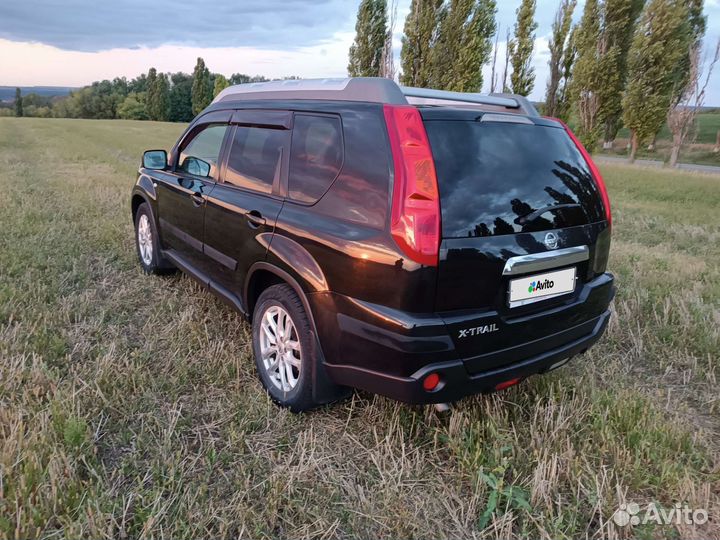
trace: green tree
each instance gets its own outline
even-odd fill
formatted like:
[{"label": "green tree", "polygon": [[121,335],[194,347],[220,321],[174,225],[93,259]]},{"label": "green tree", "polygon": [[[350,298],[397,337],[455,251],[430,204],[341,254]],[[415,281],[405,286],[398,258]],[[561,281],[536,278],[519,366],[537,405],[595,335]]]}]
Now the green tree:
[{"label": "green tree", "polygon": [[412,0],[410,10],[404,25],[404,34],[402,38],[401,61],[402,73],[400,77],[401,83],[407,86],[420,87],[425,88],[430,86],[431,78],[431,57],[436,35],[439,13],[444,0]]},{"label": "green tree", "polygon": [[556,107],[556,117],[566,122],[569,120],[571,104],[570,103],[570,89],[572,86],[574,64],[577,57],[577,48],[576,44],[577,26],[575,26],[570,31],[563,55],[563,59],[561,68],[562,74],[561,78],[562,82],[560,86],[555,107]]},{"label": "green tree", "polygon": [[688,9],[688,20],[691,44],[688,49],[688,54],[683,55],[681,60],[676,67],[675,74],[675,88],[673,94],[673,103],[675,104],[679,102],[683,95],[685,90],[690,82],[691,68],[691,50],[702,48],[701,43],[706,30],[707,21],[703,11],[703,0],[686,0],[686,4]]},{"label": "green tree", "polygon": [[572,80],[569,90],[571,103],[578,121],[578,137],[591,152],[597,143],[600,135],[598,118],[599,106],[599,98],[598,89],[602,76],[599,69],[600,64],[601,34],[601,7],[598,0],[586,0],[583,15],[574,37],[574,44],[577,50],[577,57],[572,73]]},{"label": "green tree", "polygon": [[170,87],[168,75],[164,73],[158,76],[157,87],[157,98],[156,111],[158,115],[156,119],[167,122],[169,114],[169,89]]},{"label": "green tree", "polygon": [[550,75],[548,82],[544,114],[553,117],[558,116],[560,107],[558,103],[563,95],[567,80],[565,76],[571,69],[565,69],[567,62],[564,56],[566,53],[571,54],[567,46],[572,20],[572,16],[578,0],[561,0],[552,25],[552,36],[549,43],[550,57],[549,63]]},{"label": "green tree", "polygon": [[192,88],[193,80],[192,76],[178,71],[170,76],[171,83],[171,87],[169,95],[169,115],[168,120],[174,122],[188,122],[193,119],[192,102]]},{"label": "green tree", "polygon": [[489,60],[492,50],[492,38],[496,34],[497,28],[495,17],[497,8],[495,0],[474,0],[469,21],[463,28],[457,67],[457,78],[454,85],[450,85],[450,89],[465,92],[479,92],[482,88],[483,83],[482,68]]},{"label": "green tree", "polygon": [[15,93],[15,117],[23,117],[23,100],[21,92],[21,88],[17,87]]},{"label": "green tree", "polygon": [[431,64],[431,85],[440,89],[465,92],[478,92],[482,85],[482,67],[488,60],[492,51],[492,38],[496,30],[495,14],[496,5],[494,0],[450,0],[449,4],[444,4],[439,13],[438,33],[435,45],[432,49]]},{"label": "green tree", "polygon": [[212,100],[212,91],[210,73],[202,58],[198,58],[194,69],[191,95],[192,113],[195,115],[199,114],[203,109],[209,105]]},{"label": "green tree", "polygon": [[229,82],[232,85],[251,83],[260,82],[266,82],[270,80],[265,77],[259,75],[251,76],[239,73],[236,73],[230,76]]},{"label": "green tree", "polygon": [[536,6],[536,0],[523,0],[516,12],[517,18],[515,25],[514,38],[510,44],[511,50],[511,63],[513,70],[511,76],[511,85],[513,93],[528,96],[534,87],[535,76],[534,69],[531,64],[535,37],[534,33],[538,26],[534,18]]},{"label": "green tree", "polygon": [[149,119],[146,109],[146,93],[130,92],[118,108],[118,115],[120,119],[145,120]]},{"label": "green tree", "polygon": [[358,9],[355,39],[349,50],[348,74],[352,77],[377,77],[381,75],[383,49],[387,33],[387,0],[362,0]]},{"label": "green tree", "polygon": [[221,91],[230,86],[230,83],[227,78],[220,74],[217,74],[214,82],[213,97],[216,97]]},{"label": "green tree", "polygon": [[148,74],[147,81],[147,95],[146,112],[151,120],[164,121],[168,120],[170,103],[169,96],[170,89],[167,75],[163,73],[157,74],[155,68],[151,68]]},{"label": "green tree", "polygon": [[629,79],[623,102],[623,116],[624,122],[631,132],[631,145],[630,162],[634,161],[639,144],[652,137],[658,132],[663,123],[677,87],[677,66],[687,54],[693,41],[693,37],[687,2],[682,0],[650,0],[644,9],[633,39],[628,59]]},{"label": "green tree", "polygon": [[143,91],[147,92],[148,97],[151,97],[156,88],[157,76],[157,71],[155,67],[151,67],[148,72],[146,79],[146,85]]},{"label": "green tree", "polygon": [[604,131],[604,147],[611,147],[621,125],[622,113],[622,96],[627,82],[627,59],[629,50],[638,18],[643,8],[644,0],[606,0],[603,5],[601,39],[603,46],[602,55],[600,60],[602,77],[598,85],[599,105],[598,117]]},{"label": "green tree", "polygon": [[128,82],[128,92],[133,92],[138,93],[147,91],[147,75],[143,73],[137,77]]}]

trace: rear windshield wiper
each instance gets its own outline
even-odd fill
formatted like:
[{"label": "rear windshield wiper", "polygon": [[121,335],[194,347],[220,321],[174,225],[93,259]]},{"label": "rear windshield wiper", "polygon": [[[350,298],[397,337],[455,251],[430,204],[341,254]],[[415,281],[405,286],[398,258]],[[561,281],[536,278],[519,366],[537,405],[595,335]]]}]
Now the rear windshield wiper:
[{"label": "rear windshield wiper", "polygon": [[514,222],[519,225],[523,225],[534,220],[538,218],[542,215],[547,212],[553,212],[573,208],[582,208],[580,204],[576,203],[570,203],[566,204],[551,205],[541,208],[523,216],[521,216],[515,219]]}]

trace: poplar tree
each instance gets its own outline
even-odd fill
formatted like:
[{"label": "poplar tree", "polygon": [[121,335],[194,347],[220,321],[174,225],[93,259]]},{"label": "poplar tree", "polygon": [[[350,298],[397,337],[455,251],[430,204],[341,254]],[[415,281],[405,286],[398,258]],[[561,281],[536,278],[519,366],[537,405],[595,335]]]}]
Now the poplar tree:
[{"label": "poplar tree", "polygon": [[673,103],[679,102],[685,90],[690,82],[692,63],[692,51],[702,47],[701,43],[706,30],[706,18],[703,12],[703,0],[686,0],[686,4],[688,9],[688,19],[690,38],[690,46],[688,50],[688,54],[684,55],[676,67],[675,72],[675,88],[673,98]]},{"label": "poplar tree", "polygon": [[24,113],[23,108],[23,103],[21,91],[20,87],[16,87],[15,96],[15,117],[22,117]]},{"label": "poplar tree", "polygon": [[495,0],[451,0],[449,4],[443,6],[439,16],[438,38],[432,50],[432,64],[431,81],[434,86],[440,89],[463,92],[479,92],[483,83],[482,68],[489,58],[492,50],[492,39],[496,30],[495,14],[497,10]]},{"label": "poplar tree", "polygon": [[170,92],[169,83],[167,75],[163,73],[157,74],[155,68],[151,68],[148,77],[148,86],[146,107],[148,116],[151,120],[162,121],[167,121],[169,117],[170,99]]},{"label": "poplar tree", "polygon": [[589,151],[593,150],[599,138],[599,127],[598,116],[600,105],[598,89],[601,83],[602,75],[600,71],[600,52],[603,47],[601,40],[601,10],[598,0],[586,0],[581,22],[574,36],[574,44],[577,49],[577,57],[572,73],[572,81],[569,88],[571,102],[578,120],[578,127],[577,132],[580,139]]},{"label": "poplar tree", "polygon": [[[157,75],[157,71],[155,67],[151,67],[148,72],[146,80],[146,84],[147,100],[150,101],[152,95],[156,90]],[[153,115],[148,112],[151,119]]]},{"label": "poplar tree", "polygon": [[687,2],[680,0],[650,0],[644,10],[635,32],[629,55],[629,79],[623,103],[623,117],[625,124],[631,131],[631,146],[630,161],[634,162],[639,144],[654,136],[661,128],[677,87],[677,67],[688,53],[692,44],[693,38]]},{"label": "poplar tree", "polygon": [[534,33],[538,25],[534,18],[536,6],[536,0],[522,0],[521,4],[516,11],[517,19],[515,25],[514,38],[510,44],[511,50],[511,62],[513,70],[511,76],[511,85],[513,93],[525,96],[529,95],[533,88],[535,79],[534,69],[531,64],[535,37]]},{"label": "poplar tree", "polygon": [[203,59],[199,57],[193,72],[193,79],[191,93],[192,113],[196,115],[209,105],[212,100],[212,89],[209,70],[206,66]]},{"label": "poplar tree", "polygon": [[497,7],[495,0],[475,0],[469,22],[463,29],[458,68],[459,72],[455,90],[463,92],[480,92],[483,84],[482,68],[488,61],[492,52],[492,39],[497,31],[496,17]]},{"label": "poplar tree", "polygon": [[599,114],[604,132],[604,148],[611,147],[620,127],[622,116],[622,95],[626,85],[627,77],[627,58],[637,20],[643,8],[644,0],[605,0],[602,15],[603,25],[600,38],[603,44],[604,49],[601,60],[601,71],[603,76],[598,87],[600,106]]},{"label": "poplar tree", "polygon": [[221,91],[230,86],[230,83],[226,77],[218,73],[215,77],[213,92],[213,98],[217,96]]},{"label": "poplar tree", "polygon": [[577,0],[561,0],[552,27],[552,36],[549,43],[550,57],[549,63],[550,75],[548,82],[545,109],[545,114],[553,117],[558,115],[558,102],[564,90],[565,74],[569,69],[565,71],[566,61],[564,57],[567,49],[566,45],[570,31],[573,13],[576,6]]},{"label": "poplar tree", "polygon": [[572,85],[572,79],[574,64],[577,57],[577,48],[576,44],[577,26],[575,26],[570,31],[563,54],[563,59],[561,68],[562,74],[561,80],[562,82],[559,89],[556,105],[556,117],[566,122],[569,120],[571,104],[570,103],[570,89]]},{"label": "poplar tree", "polygon": [[424,88],[430,86],[431,76],[431,56],[437,32],[439,12],[444,0],[412,0],[409,14],[406,18],[404,26],[404,34],[402,38],[401,61],[402,73],[400,80],[403,85]]},{"label": "poplar tree", "polygon": [[387,0],[362,0],[358,9],[355,39],[349,50],[348,74],[352,77],[377,77],[381,76],[382,61],[387,32]]}]

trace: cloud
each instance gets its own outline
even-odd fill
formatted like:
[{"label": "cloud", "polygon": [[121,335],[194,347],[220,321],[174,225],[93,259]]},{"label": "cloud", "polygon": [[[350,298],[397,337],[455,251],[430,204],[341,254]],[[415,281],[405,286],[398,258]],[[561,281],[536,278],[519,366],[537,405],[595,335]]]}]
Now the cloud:
[{"label": "cloud", "polygon": [[42,43],[66,50],[91,52],[122,48],[155,47],[166,45],[180,45],[210,47],[230,47],[249,46],[257,48],[280,49],[315,45],[333,35],[338,29],[352,28],[357,6],[342,0],[241,0],[208,2],[181,0],[69,0],[62,2],[51,0],[12,2],[3,7],[3,13],[0,17],[0,38],[13,41]]},{"label": "cloud", "polygon": [[[84,85],[96,80],[118,76],[133,77],[153,66],[162,71],[192,71],[197,56],[203,56],[212,71],[228,75],[237,72],[277,77],[288,75],[307,77],[345,76],[348,50],[353,38],[358,0],[216,0],[212,3],[183,0],[65,0],[21,0],[4,5],[0,17],[0,85]],[[548,40],[558,0],[538,0],[536,15],[538,25],[533,62],[536,75],[535,87],[530,97],[537,100],[544,99],[548,70]],[[519,0],[498,1],[497,19],[501,42],[498,57],[498,72],[503,69],[506,28],[512,30]],[[706,0],[705,11],[708,21],[707,46],[713,45],[720,34],[720,0]],[[398,0],[394,40],[396,66],[399,67],[400,38],[411,0]],[[708,91],[707,104],[720,105],[720,68],[715,70]],[[484,66],[484,91],[490,88],[490,66]],[[583,0],[579,0],[574,17],[579,22],[584,6]]]},{"label": "cloud", "polygon": [[336,33],[325,43],[291,50],[269,49],[260,49],[249,47],[218,47],[208,48],[167,45],[153,48],[113,49],[94,53],[62,50],[48,45],[0,40],[0,85],[41,86],[84,86],[95,80],[110,79],[119,76],[133,77],[146,72],[152,66],[161,72],[183,71],[191,74],[197,57],[203,57],[211,71],[229,76],[233,73],[258,74],[273,78],[293,75],[308,78],[341,77],[346,76],[347,52],[353,37],[352,33]]}]

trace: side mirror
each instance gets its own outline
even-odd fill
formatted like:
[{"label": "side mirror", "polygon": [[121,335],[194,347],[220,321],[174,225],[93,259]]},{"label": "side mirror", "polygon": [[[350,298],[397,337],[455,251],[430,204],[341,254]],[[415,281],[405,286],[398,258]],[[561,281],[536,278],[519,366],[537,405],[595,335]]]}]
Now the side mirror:
[{"label": "side mirror", "polygon": [[182,168],[184,170],[188,173],[196,176],[203,177],[208,177],[211,171],[211,167],[210,163],[196,157],[190,156],[183,161]]},{"label": "side mirror", "polygon": [[149,150],[144,152],[143,157],[142,164],[144,168],[158,170],[162,170],[167,168],[167,154],[165,150]]}]

